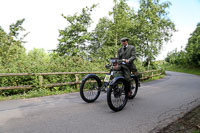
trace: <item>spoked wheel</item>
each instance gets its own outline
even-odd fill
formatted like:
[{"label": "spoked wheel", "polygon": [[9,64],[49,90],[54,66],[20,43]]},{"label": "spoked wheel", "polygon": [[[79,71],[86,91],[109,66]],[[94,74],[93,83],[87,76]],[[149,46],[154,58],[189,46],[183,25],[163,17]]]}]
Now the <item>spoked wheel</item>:
[{"label": "spoked wheel", "polygon": [[122,110],[125,106],[127,102],[128,98],[128,93],[129,92],[125,91],[125,83],[122,81],[117,81],[116,83],[108,88],[107,95],[107,102],[109,106],[112,110],[117,112],[118,111]]},{"label": "spoked wheel", "polygon": [[131,81],[131,90],[130,88],[131,92],[130,90],[129,94],[128,98],[130,99],[134,99],[137,93],[138,89],[138,79],[136,77],[132,79],[134,80]]},{"label": "spoked wheel", "polygon": [[86,78],[82,81],[80,88],[80,93],[81,97],[84,101],[89,103],[93,102],[99,97],[100,93],[100,89],[101,83],[99,79],[97,77],[93,76],[90,76]]}]

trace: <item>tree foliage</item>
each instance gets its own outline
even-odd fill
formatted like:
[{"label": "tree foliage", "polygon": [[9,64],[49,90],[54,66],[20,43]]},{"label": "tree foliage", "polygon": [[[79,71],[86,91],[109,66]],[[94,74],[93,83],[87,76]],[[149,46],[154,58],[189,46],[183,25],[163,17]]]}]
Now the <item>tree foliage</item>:
[{"label": "tree foliage", "polygon": [[164,43],[165,42],[169,41],[172,35],[172,32],[175,31],[175,26],[173,22],[169,19],[167,15],[168,15],[167,8],[169,8],[170,4],[169,2],[159,3],[161,1],[157,0],[140,0],[140,8],[137,14],[136,19],[136,27],[135,34],[137,35],[136,42],[139,47],[139,49],[144,58],[150,63],[150,61],[155,59],[155,58],[159,53]]},{"label": "tree foliage", "polygon": [[[105,64],[108,59],[115,56],[119,47],[121,47],[120,42],[120,38],[127,36],[130,39],[129,44],[135,46],[139,55],[147,60],[148,65],[160,51],[164,42],[169,40],[174,30],[175,30],[174,25],[168,17],[168,13],[166,10],[171,4],[167,2],[162,3],[158,0],[140,0],[140,7],[137,12],[127,4],[127,0],[114,0],[114,6],[109,13],[110,16],[101,18],[93,31],[89,30],[91,23],[92,23],[91,14],[96,6],[83,8],[81,13],[75,13],[74,15],[68,16],[62,15],[67,22],[66,28],[59,30],[58,45],[56,50],[51,53],[47,53],[42,49],[34,49],[26,53],[24,46],[23,48],[24,39],[28,33],[22,34],[25,30],[22,25],[26,19],[19,20],[15,23],[10,25],[10,30],[7,34],[0,26],[0,73],[29,73],[52,72],[59,72],[94,71],[106,71],[104,67]],[[0,78],[0,82],[1,86],[9,86],[25,84],[34,84],[38,83],[38,77],[35,76],[24,78],[25,77],[16,78],[18,77]],[[190,43],[188,45],[187,50],[194,62],[200,57],[193,48],[196,43],[199,43],[198,37],[195,32],[195,37],[190,39]],[[57,76],[46,76],[44,83],[66,82],[66,80],[70,81],[73,77]],[[145,69],[140,61],[136,60],[136,65],[139,71],[140,71]]]},{"label": "tree foliage", "polygon": [[100,53],[106,48],[109,47],[113,48],[114,52],[118,50],[116,49],[120,46],[119,42],[120,38],[125,36],[129,38],[130,45],[134,45],[139,56],[145,58],[149,65],[151,61],[154,60],[161,50],[163,43],[169,41],[172,35],[172,32],[175,31],[175,26],[172,21],[168,18],[168,14],[167,10],[171,3],[167,2],[160,3],[160,0],[140,0],[140,7],[137,12],[128,5],[126,0],[114,0],[114,6],[109,13],[110,17],[106,18],[106,17],[101,18],[93,31],[89,33],[88,28],[92,21],[90,16],[92,11],[95,6],[93,6],[90,8],[83,8],[82,13],[79,15],[75,14],[67,17],[63,15],[64,18],[68,21],[70,25],[63,30],[58,31],[60,32],[59,44],[57,50],[61,55],[70,55],[74,56],[84,52],[88,53],[93,56],[97,56],[98,58],[102,58]]},{"label": "tree foliage", "polygon": [[24,27],[22,27],[23,22],[24,24],[25,19],[20,19],[22,20],[17,20],[17,22],[13,24],[11,24],[9,29],[10,29],[9,35],[13,37],[17,40],[21,42],[21,43],[25,43],[23,39],[30,33],[28,32],[23,34],[21,33],[26,31]]},{"label": "tree foliage", "polygon": [[98,50],[104,46],[110,46],[119,45],[119,39],[125,36],[129,38],[129,43],[135,46],[137,50],[137,54],[146,59],[149,64],[155,58],[161,50],[163,43],[169,41],[172,35],[172,32],[175,31],[175,26],[173,22],[168,18],[168,12],[165,10],[171,6],[169,2],[160,3],[160,0],[140,0],[140,7],[138,11],[136,11],[129,6],[126,2],[126,0],[119,0],[121,1],[114,0],[114,7],[110,13],[111,19],[107,18],[102,18],[97,25],[93,33],[93,41],[91,45],[92,51],[93,49],[95,54]]},{"label": "tree foliage", "polygon": [[189,62],[194,65],[196,66],[200,66],[200,23],[198,23],[196,28],[194,32],[192,33],[190,39],[189,37],[188,42],[186,46],[186,50],[188,57],[188,62]]},{"label": "tree foliage", "polygon": [[114,4],[115,4],[112,10],[112,11],[109,12],[110,18],[108,18],[104,17],[99,20],[99,22],[93,32],[93,38],[92,42],[90,46],[92,49],[90,50],[94,53],[101,51],[101,48],[111,46],[109,47],[113,47],[116,52],[117,45],[119,45],[119,39],[125,36],[131,38],[130,31],[131,33],[131,28],[133,25],[133,21],[132,17],[134,12],[131,9],[128,5],[125,0],[120,0],[119,2],[116,0],[114,0]]},{"label": "tree foliage", "polygon": [[22,26],[23,23],[25,19],[21,19],[23,20],[18,20],[15,24],[11,24],[10,27],[10,31],[11,32],[7,33],[0,27],[0,60],[1,66],[6,66],[8,69],[11,65],[15,65],[15,63],[21,60],[25,54],[25,49],[22,44],[25,42],[23,40],[27,33],[22,37],[18,37],[21,35],[19,34],[21,31],[25,31],[25,30]]},{"label": "tree foliage", "polygon": [[187,66],[200,67],[200,23],[198,23],[196,28],[193,33],[192,33],[190,38],[189,38],[185,49],[180,51],[175,50],[170,52],[169,52],[165,60],[170,63],[173,64],[186,66],[187,64]]},{"label": "tree foliage", "polygon": [[70,16],[64,16],[62,13],[62,15],[67,21],[69,25],[63,30],[59,30],[59,43],[56,51],[61,55],[65,55],[74,56],[80,54],[81,51],[86,49],[87,42],[91,40],[91,35],[89,31],[88,33],[88,28],[89,28],[92,21],[91,17],[90,16],[92,11],[96,6],[97,5],[93,5],[93,6],[89,8],[87,7],[82,9],[82,12],[79,14],[75,13],[74,15]]}]

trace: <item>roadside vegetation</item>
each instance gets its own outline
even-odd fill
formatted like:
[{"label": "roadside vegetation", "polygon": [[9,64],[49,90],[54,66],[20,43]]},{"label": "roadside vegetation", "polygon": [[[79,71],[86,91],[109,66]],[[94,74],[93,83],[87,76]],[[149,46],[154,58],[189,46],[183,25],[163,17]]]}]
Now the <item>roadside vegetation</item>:
[{"label": "roadside vegetation", "polygon": [[181,118],[167,126],[167,127],[164,128],[160,131],[157,133],[200,133],[200,106],[197,107],[191,111],[186,114],[183,118]]},{"label": "roadside vegetation", "polygon": [[[98,71],[107,71],[104,66],[108,63],[108,59],[116,56],[117,49],[121,47],[120,38],[125,37],[129,38],[129,44],[135,46],[137,53],[137,59],[135,63],[139,71],[142,72],[146,70],[157,69],[161,68],[154,63],[155,58],[159,53],[164,43],[170,40],[172,33],[176,30],[173,22],[169,18],[167,9],[172,5],[168,2],[161,2],[158,0],[140,0],[140,6],[137,11],[128,5],[126,0],[113,0],[114,4],[113,8],[109,12],[110,18],[105,17],[101,18],[93,30],[89,30],[93,21],[90,14],[99,6],[95,4],[92,6],[83,8],[81,12],[73,15],[68,15],[62,14],[63,20],[67,22],[66,27],[62,29],[58,29],[59,32],[57,48],[50,51],[48,53],[42,49],[34,49],[30,51],[26,51],[24,45],[29,45],[23,39],[29,34],[23,26],[25,19],[21,19],[10,25],[9,32],[6,32],[0,25],[0,73],[35,73],[58,72],[75,72]],[[19,77],[15,76],[13,77],[0,77],[0,87],[26,85],[33,85],[37,87],[31,90],[0,90],[0,99],[14,99],[20,97],[24,98],[64,93],[74,91],[76,87],[70,86],[43,88],[38,87],[38,76],[21,76]],[[68,76],[46,76],[44,81],[46,84],[51,83],[60,83],[68,81],[73,82],[74,78],[72,75]]]},{"label": "roadside vegetation", "polygon": [[166,70],[180,72],[188,73],[198,75],[200,75],[200,23],[198,23],[195,30],[191,34],[190,38],[189,38],[187,43],[185,49],[183,49],[179,51],[176,49],[168,53],[167,57],[165,58],[165,62],[162,63]]},{"label": "roadside vegetation", "polygon": [[199,75],[200,67],[200,23],[198,23],[195,30],[191,34],[190,38],[189,38],[185,48],[179,51],[176,49],[168,53],[167,57],[166,57],[165,61],[168,62],[167,66],[165,67],[169,70],[175,70],[183,72],[193,73]]},{"label": "roadside vegetation", "polygon": [[169,71],[181,72],[186,73],[197,75],[199,75],[200,77],[200,68],[196,67],[186,66],[177,65],[165,64],[165,69]]}]

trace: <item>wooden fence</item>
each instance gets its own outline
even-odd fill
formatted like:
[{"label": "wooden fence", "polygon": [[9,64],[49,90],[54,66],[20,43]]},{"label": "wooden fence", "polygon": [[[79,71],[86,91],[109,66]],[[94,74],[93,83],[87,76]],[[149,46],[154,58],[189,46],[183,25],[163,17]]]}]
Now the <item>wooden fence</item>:
[{"label": "wooden fence", "polygon": [[[81,74],[106,74],[109,72],[57,72],[53,73],[0,73],[0,77],[5,77],[22,76],[38,76],[39,78],[39,87],[44,87],[48,88],[49,87],[53,87],[69,85],[76,85],[76,88],[79,88],[79,84],[81,83],[81,79],[80,81],[79,76]],[[75,75],[75,82],[56,83],[52,84],[44,84],[44,77],[42,77],[46,75]],[[149,71],[141,72],[141,80],[143,80],[154,77],[154,76],[158,76],[162,74],[163,70],[151,70]],[[31,85],[23,85],[21,86],[12,86],[0,87],[0,90],[4,90],[17,89],[31,89],[37,86]]]}]

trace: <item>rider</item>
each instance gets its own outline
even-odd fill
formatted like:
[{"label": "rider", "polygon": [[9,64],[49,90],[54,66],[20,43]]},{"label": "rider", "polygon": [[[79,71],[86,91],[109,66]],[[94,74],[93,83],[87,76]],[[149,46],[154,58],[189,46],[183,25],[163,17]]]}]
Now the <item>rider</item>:
[{"label": "rider", "polygon": [[125,37],[121,39],[122,47],[118,49],[118,59],[125,59],[126,64],[122,64],[121,66],[122,70],[123,73],[125,78],[130,82],[131,80],[131,72],[132,72],[136,73],[137,71],[136,67],[133,61],[136,59],[136,51],[134,46],[129,44],[128,45],[128,40],[130,40],[126,37]]}]

